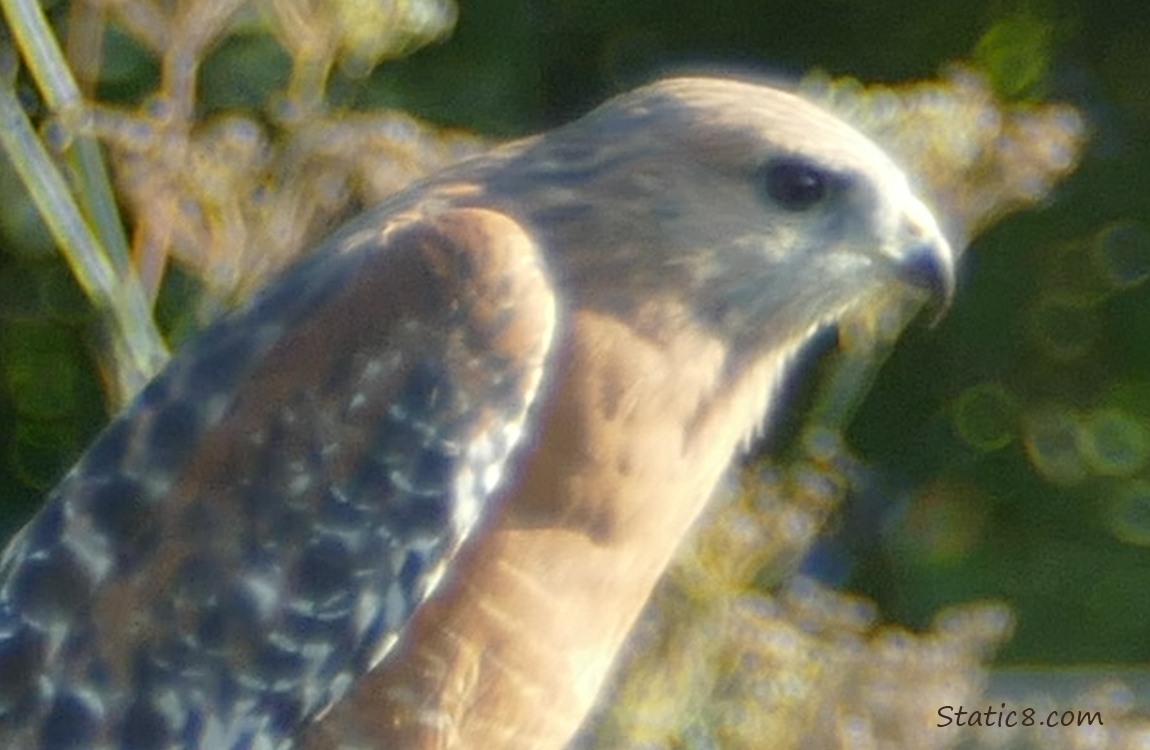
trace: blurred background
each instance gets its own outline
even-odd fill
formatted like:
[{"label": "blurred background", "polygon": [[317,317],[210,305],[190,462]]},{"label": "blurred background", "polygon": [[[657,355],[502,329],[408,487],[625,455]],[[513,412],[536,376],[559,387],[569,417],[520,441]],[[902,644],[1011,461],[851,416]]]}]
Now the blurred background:
[{"label": "blurred background", "polygon": [[[901,340],[856,415],[848,439],[875,490],[849,502],[831,525],[833,532],[806,564],[808,573],[875,600],[883,619],[920,629],[943,607],[974,600],[1003,600],[1016,613],[1015,636],[998,652],[998,665],[1104,669],[1142,665],[1150,656],[1150,246],[1150,16],[1142,0],[1114,0],[1104,5],[1062,0],[1007,1],[809,0],[805,2],[646,0],[618,3],[547,0],[482,0],[457,7],[424,2],[421,25],[384,53],[343,48],[324,88],[327,106],[344,110],[394,108],[447,130],[448,151],[480,147],[465,132],[496,140],[532,133],[571,119],[610,95],[668,73],[736,70],[794,80],[813,71],[887,85],[936,77],[956,60],[974,66],[1006,102],[1052,100],[1070,103],[1086,118],[1090,141],[1079,168],[1037,208],[1012,216],[977,238],[964,256],[957,302],[936,327],[916,326]],[[0,507],[0,539],[14,533],[106,421],[111,402],[101,381],[93,313],[9,166],[0,165]],[[300,53],[256,11],[204,51],[194,118],[203,123],[237,110],[260,113],[255,120],[278,129],[308,97],[282,93],[298,83]],[[92,92],[100,101],[156,119],[154,93],[168,79],[146,42],[112,24]],[[173,346],[225,304],[195,264],[174,262],[156,289],[157,321]],[[16,88],[35,121],[45,112],[22,73]],[[65,26],[75,9],[63,2],[46,4],[53,22]],[[113,121],[107,131],[131,137]]]}]

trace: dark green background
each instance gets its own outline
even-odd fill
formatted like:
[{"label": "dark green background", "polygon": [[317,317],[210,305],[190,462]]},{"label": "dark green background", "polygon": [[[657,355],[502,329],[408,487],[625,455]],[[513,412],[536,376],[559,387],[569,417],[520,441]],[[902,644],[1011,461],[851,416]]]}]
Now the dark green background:
[{"label": "dark green background", "polygon": [[[1004,661],[1138,663],[1150,656],[1150,491],[1138,493],[1150,477],[1147,462],[1061,484],[1035,468],[1018,426],[1042,408],[1074,419],[1105,408],[1120,414],[1115,449],[1136,452],[1150,425],[1150,285],[1135,285],[1086,308],[1057,309],[1046,319],[1057,258],[1082,256],[1119,221],[1133,228],[1134,275],[1150,262],[1144,233],[1150,212],[1150,10],[1138,1],[1104,4],[842,0],[838,2],[685,2],[575,3],[487,0],[466,5],[452,39],[381,68],[369,81],[338,80],[332,89],[335,102],[355,106],[401,106],[431,120],[503,137],[532,132],[571,118],[608,95],[667,72],[742,69],[795,77],[814,68],[875,83],[935,77],[948,61],[977,58],[1008,96],[1062,99],[1076,104],[1088,118],[1093,141],[1081,169],[1039,210],[1013,217],[979,239],[964,257],[960,293],[952,311],[935,329],[910,331],[858,415],[852,438],[885,502],[853,508],[844,532],[851,554],[846,585],[877,598],[886,617],[919,627],[941,606],[981,598],[1006,599],[1019,614],[1019,629]],[[90,316],[11,175],[3,171],[0,235],[0,532],[10,533],[30,512],[105,420],[86,342]],[[210,110],[252,104],[283,82],[286,59],[267,38],[236,37],[216,52],[205,69],[202,101]],[[130,101],[154,83],[155,67],[127,45],[113,47],[105,95]],[[168,289],[163,318],[178,319],[183,295]],[[984,403],[989,433],[980,433],[972,403]]]}]

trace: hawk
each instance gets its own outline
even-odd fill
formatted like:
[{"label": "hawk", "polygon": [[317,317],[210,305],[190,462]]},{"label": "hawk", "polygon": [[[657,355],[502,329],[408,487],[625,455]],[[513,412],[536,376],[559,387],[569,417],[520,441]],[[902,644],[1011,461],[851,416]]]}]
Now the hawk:
[{"label": "hawk", "polygon": [[572,124],[492,151],[425,180],[352,221],[237,310],[195,337],[101,434],[0,558],[0,746],[27,748],[270,750],[352,748],[559,748],[577,731],[635,619],[674,551],[731,464],[769,421],[789,364],[816,333],[855,311],[890,299],[947,298],[952,290],[954,256],[937,223],[899,169],[868,138],[807,101],[772,87],[722,79],[666,79],[614,99]]}]

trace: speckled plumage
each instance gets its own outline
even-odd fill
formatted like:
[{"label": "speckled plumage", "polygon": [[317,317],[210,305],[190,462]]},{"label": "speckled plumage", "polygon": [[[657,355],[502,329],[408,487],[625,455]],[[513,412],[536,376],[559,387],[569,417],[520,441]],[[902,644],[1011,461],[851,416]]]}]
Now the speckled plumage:
[{"label": "speckled plumage", "polygon": [[351,223],[241,309],[195,339],[100,437],[5,553],[0,568],[0,747],[149,748],[562,747],[586,713],[620,644],[672,552],[743,444],[762,427],[790,360],[814,332],[850,310],[911,289],[949,293],[953,258],[932,217],[881,151],[849,127],[801,100],[767,87],[710,79],[677,79],[622,96],[570,126],[504,147],[422,183]]}]

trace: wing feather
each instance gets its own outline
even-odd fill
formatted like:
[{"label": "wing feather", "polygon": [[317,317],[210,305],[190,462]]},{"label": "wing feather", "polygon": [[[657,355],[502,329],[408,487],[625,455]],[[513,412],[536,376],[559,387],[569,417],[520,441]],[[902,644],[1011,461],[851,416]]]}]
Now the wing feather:
[{"label": "wing feather", "polygon": [[289,748],[295,729],[330,706],[386,653],[471,530],[490,511],[506,464],[521,439],[540,386],[555,328],[556,303],[538,248],[518,224],[490,210],[457,209],[393,222],[393,226],[355,225],[282,277],[240,313],[215,325],[188,346],[101,436],[4,555],[0,582],[0,745],[28,747]]}]

